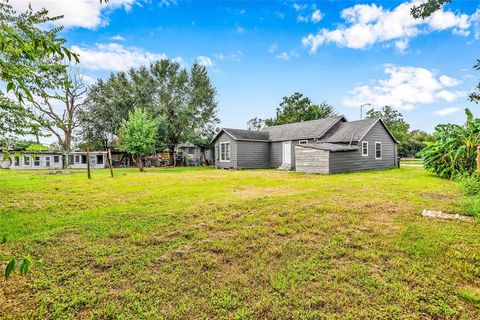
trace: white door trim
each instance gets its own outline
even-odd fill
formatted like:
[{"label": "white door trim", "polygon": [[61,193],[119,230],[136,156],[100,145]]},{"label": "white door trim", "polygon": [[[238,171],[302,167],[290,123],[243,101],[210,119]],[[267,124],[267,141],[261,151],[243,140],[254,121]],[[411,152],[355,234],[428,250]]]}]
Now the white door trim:
[{"label": "white door trim", "polygon": [[282,163],[291,165],[291,141],[285,141],[287,142],[283,142],[282,149]]}]

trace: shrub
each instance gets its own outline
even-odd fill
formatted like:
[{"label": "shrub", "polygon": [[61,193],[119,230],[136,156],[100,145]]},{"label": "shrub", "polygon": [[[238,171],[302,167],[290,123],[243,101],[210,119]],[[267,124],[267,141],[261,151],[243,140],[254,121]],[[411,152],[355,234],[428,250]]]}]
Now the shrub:
[{"label": "shrub", "polygon": [[478,175],[474,175],[470,177],[465,176],[457,180],[459,184],[463,194],[466,196],[480,196],[480,176]]},{"label": "shrub", "polygon": [[464,197],[461,202],[461,212],[466,215],[480,217],[480,197],[478,196],[473,196],[469,197]]}]

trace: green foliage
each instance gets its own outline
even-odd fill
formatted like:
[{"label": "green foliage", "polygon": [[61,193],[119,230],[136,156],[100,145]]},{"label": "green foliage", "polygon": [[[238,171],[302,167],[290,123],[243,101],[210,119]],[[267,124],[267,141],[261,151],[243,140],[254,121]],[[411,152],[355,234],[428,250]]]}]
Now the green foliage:
[{"label": "green foliage", "polygon": [[[476,91],[472,92],[469,96],[470,101],[474,102],[478,104],[480,101],[480,81],[476,86]],[[477,59],[477,62],[475,66],[473,67],[478,71],[480,71],[480,59]]]},{"label": "green foliage", "polygon": [[22,275],[26,275],[29,270],[31,262],[29,257],[24,257],[19,261],[14,257],[12,257],[12,258],[7,265],[4,274],[5,279],[8,280],[12,274],[15,270],[15,269],[18,265],[18,272]]},{"label": "green foliage", "polygon": [[25,150],[28,151],[35,152],[39,152],[49,150],[49,148],[48,147],[41,144],[39,144],[35,143],[28,146]]},{"label": "green foliage", "polygon": [[467,196],[474,196],[479,195],[480,197],[480,176],[478,175],[474,175],[470,177],[468,176],[461,177],[456,181],[458,182],[463,193]]},{"label": "green foliage", "polygon": [[217,112],[216,91],[208,76],[206,68],[196,63],[189,69],[182,68],[178,63],[167,60],[162,60],[153,63],[148,67],[141,67],[137,69],[130,69],[127,73],[123,72],[111,74],[107,81],[100,80],[90,88],[86,104],[86,109],[82,116],[84,127],[92,128],[92,142],[103,147],[114,146],[119,132],[119,124],[128,117],[129,112],[136,108],[146,109],[154,118],[164,120],[158,122],[157,135],[157,149],[162,149],[166,146],[172,147],[178,143],[187,142],[193,142],[199,145],[207,144],[214,133],[215,127],[218,123]]},{"label": "green foliage", "polygon": [[446,4],[451,2],[451,0],[426,0],[426,1],[418,5],[413,6],[411,9],[411,14],[414,18],[419,19],[424,19],[429,17],[430,16],[435,12],[439,10]]},{"label": "green foliage", "polygon": [[288,97],[285,96],[280,104],[279,108],[276,109],[276,116],[273,118],[265,119],[265,125],[272,126],[318,119],[330,117],[336,115],[335,109],[330,105],[324,102],[319,105],[313,104],[309,98],[303,96],[303,94],[297,92]]},{"label": "green foliage", "polygon": [[433,135],[432,135],[420,130],[413,130],[408,133],[406,140],[403,143],[399,148],[399,155],[403,157],[417,157],[420,151],[427,146],[429,142],[433,142]]},{"label": "green foliage", "polygon": [[398,111],[387,105],[379,110],[371,109],[367,111],[366,116],[368,118],[381,118],[387,127],[394,136],[400,143],[399,148],[399,154],[401,155],[400,149],[402,148],[407,139],[410,126],[403,118],[403,114]]},{"label": "green foliage", "polygon": [[471,176],[476,170],[476,159],[477,155],[476,146],[480,144],[480,119],[475,119],[469,109],[465,109],[467,119],[466,124],[462,126],[451,124],[444,124],[436,126],[434,135],[435,140],[419,153],[424,161],[424,165],[426,169],[430,170],[441,177],[450,179],[464,175]]},{"label": "green foliage", "polygon": [[247,129],[249,130],[258,131],[262,129],[265,125],[265,120],[264,120],[257,117],[253,118],[248,121],[247,122]]},{"label": "green foliage", "polygon": [[129,153],[138,159],[138,163],[140,171],[143,171],[142,162],[142,156],[155,152],[155,148],[157,137],[157,123],[147,112],[139,108],[136,108],[129,113],[129,119],[122,122],[119,133],[121,140],[120,149]]},{"label": "green foliage", "polygon": [[4,276],[7,281],[13,272],[15,268],[16,264],[16,259],[14,258],[12,258],[7,265],[5,270],[4,275]]}]

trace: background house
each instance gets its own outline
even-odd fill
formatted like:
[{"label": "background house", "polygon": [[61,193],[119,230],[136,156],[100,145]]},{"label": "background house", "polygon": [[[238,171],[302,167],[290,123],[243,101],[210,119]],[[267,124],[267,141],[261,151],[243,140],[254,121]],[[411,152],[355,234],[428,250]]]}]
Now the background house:
[{"label": "background house", "polygon": [[342,116],[269,127],[256,131],[236,129],[223,129],[214,137],[216,168],[232,168],[236,169],[251,168],[277,168],[287,170],[294,169],[301,172],[334,173],[365,170],[382,169],[397,166],[397,141],[389,131],[381,119],[375,118],[349,122]]},{"label": "background house", "polygon": [[24,151],[9,151],[9,159],[2,161],[1,167],[5,169],[20,170],[51,169],[63,169],[63,157],[62,153],[51,151],[32,152]]},{"label": "background house", "polygon": [[[74,169],[87,169],[87,152],[81,151],[71,152],[69,156],[69,162],[68,167]],[[95,168],[100,169],[108,167],[108,156],[106,151],[92,151],[94,152],[89,152],[90,156],[90,164],[91,168]]]}]

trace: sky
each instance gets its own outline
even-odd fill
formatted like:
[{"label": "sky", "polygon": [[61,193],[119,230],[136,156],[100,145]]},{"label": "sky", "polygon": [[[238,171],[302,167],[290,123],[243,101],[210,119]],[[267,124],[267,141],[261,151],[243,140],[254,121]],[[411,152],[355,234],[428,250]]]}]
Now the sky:
[{"label": "sky", "polygon": [[410,15],[410,8],[419,1],[227,1],[111,0],[106,4],[99,4],[99,0],[11,0],[11,4],[20,12],[31,2],[34,9],[45,7],[54,15],[65,15],[60,23],[65,26],[62,35],[67,41],[67,46],[80,55],[80,68],[90,84],[99,78],[106,78],[112,72],[124,71],[163,58],[174,59],[187,68],[195,61],[205,65],[216,88],[221,127],[246,128],[246,122],[253,117],[271,118],[283,97],[299,91],[318,104],[325,101],[350,120],[359,120],[361,104],[369,103],[376,109],[388,104],[402,113],[412,128],[431,132],[438,123],[464,123],[464,108],[469,107],[475,115],[480,116],[480,106],[468,101],[468,95],[480,80],[480,72],[473,68],[480,51],[480,0],[455,0],[427,20],[415,20]]}]

